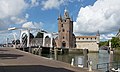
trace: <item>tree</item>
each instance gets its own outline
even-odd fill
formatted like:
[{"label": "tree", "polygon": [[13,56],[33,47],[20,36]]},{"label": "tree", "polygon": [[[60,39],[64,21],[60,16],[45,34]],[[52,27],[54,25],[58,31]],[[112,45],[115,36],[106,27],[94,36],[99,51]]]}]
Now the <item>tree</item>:
[{"label": "tree", "polygon": [[40,32],[39,31],[35,37],[36,38],[43,38],[43,33]]},{"label": "tree", "polygon": [[31,32],[30,35],[30,39],[34,38],[34,36]]},{"label": "tree", "polygon": [[11,41],[13,42],[11,43],[15,45],[16,42],[16,45],[20,44],[20,40],[17,39],[15,42],[15,40]]},{"label": "tree", "polygon": [[15,44],[15,40],[14,41],[13,39],[12,44]]},{"label": "tree", "polygon": [[100,42],[99,46],[101,47],[102,46],[108,46],[109,44],[109,42],[107,41],[103,41],[105,42]]},{"label": "tree", "polygon": [[116,48],[120,47],[120,39],[117,37],[113,37],[111,40],[111,42],[112,48]]},{"label": "tree", "polygon": [[20,44],[20,40],[17,39],[16,42],[16,44]]},{"label": "tree", "polygon": [[[27,46],[27,41],[28,37],[26,33],[23,33],[22,38],[22,42],[24,46]],[[30,39],[29,37],[30,41],[31,41],[32,38],[33,40],[34,36],[31,32],[29,35],[30,35]]]}]

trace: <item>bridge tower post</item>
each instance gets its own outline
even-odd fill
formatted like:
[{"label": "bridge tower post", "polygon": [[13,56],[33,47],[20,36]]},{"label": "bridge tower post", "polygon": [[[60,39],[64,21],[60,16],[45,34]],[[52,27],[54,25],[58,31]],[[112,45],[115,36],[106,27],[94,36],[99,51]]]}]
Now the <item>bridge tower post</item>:
[{"label": "bridge tower post", "polygon": [[28,28],[27,32],[28,34],[27,43],[27,47],[30,47],[30,30]]},{"label": "bridge tower post", "polygon": [[45,41],[45,33],[43,33],[43,42],[42,46],[44,47]]}]

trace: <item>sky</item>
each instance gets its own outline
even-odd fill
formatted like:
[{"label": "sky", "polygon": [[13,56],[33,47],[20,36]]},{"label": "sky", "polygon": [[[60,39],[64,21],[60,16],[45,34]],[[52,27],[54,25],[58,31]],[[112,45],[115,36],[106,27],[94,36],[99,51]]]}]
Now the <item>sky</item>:
[{"label": "sky", "polygon": [[[72,16],[74,23],[74,28],[73,26],[74,32],[74,33],[76,36],[81,35],[96,35],[98,29],[101,35],[100,39],[102,40],[106,40],[111,39],[111,37],[115,36],[118,31],[120,27],[120,0],[0,0],[0,30],[6,30],[9,28],[14,27],[19,28],[23,27],[32,28],[36,28],[43,29],[49,32],[57,32],[58,30],[58,24],[57,19],[60,13],[62,16],[64,13],[65,7],[68,11],[71,18]],[[3,35],[3,32],[0,36],[1,36],[0,38],[2,38],[6,36],[5,34],[11,33],[12,32],[8,32]],[[15,34],[17,35],[20,34],[16,32]]]}]

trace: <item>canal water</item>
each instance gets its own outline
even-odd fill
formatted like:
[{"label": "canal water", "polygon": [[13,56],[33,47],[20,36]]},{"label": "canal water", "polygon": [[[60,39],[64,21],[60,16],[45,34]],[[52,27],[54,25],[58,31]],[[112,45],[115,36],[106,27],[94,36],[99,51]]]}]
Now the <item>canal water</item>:
[{"label": "canal water", "polygon": [[[83,54],[69,54],[57,55],[57,57],[54,56],[56,55],[52,54],[42,54],[42,56],[52,59],[55,59],[56,58],[56,60],[64,62],[71,64],[72,59],[74,59],[74,63],[73,61],[74,66],[78,66],[78,64],[84,64],[85,62],[84,63],[85,60],[83,59],[89,59],[85,61],[87,62],[88,60],[92,61],[92,65],[93,69],[97,69],[97,64],[107,63],[116,61],[120,61],[120,55],[112,54],[110,54],[106,51],[102,51],[99,53],[88,53],[88,57],[87,55],[88,58],[85,58]],[[102,66],[103,67],[106,65]]]}]

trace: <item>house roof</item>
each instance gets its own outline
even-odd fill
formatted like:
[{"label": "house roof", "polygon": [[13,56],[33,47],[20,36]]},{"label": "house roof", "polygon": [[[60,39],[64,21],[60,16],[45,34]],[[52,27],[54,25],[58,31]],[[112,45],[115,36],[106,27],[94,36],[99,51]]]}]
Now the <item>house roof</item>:
[{"label": "house roof", "polygon": [[76,38],[96,38],[96,36],[76,36]]}]

